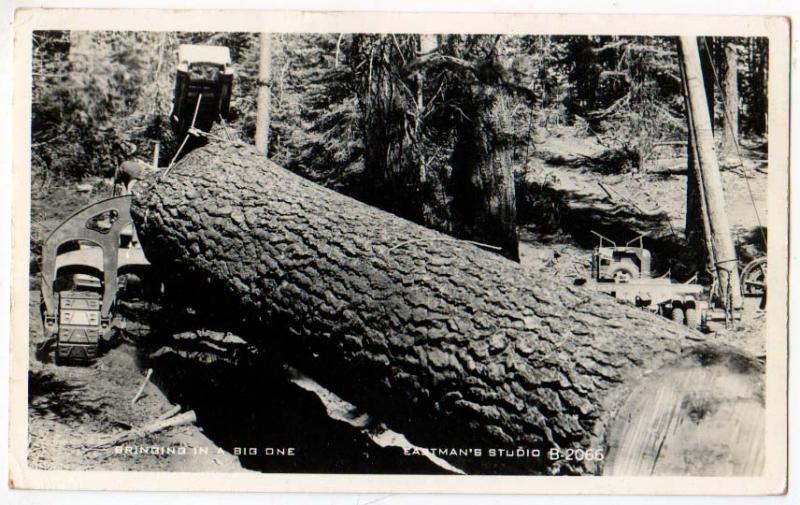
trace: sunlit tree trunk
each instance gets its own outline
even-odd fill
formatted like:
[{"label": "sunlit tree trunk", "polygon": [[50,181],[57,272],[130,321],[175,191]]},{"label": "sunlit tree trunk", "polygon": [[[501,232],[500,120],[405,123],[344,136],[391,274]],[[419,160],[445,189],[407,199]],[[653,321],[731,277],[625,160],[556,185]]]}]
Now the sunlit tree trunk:
[{"label": "sunlit tree trunk", "polygon": [[721,80],[724,109],[722,117],[723,122],[722,135],[723,141],[721,149],[721,156],[728,158],[737,156],[739,133],[739,101],[737,55],[736,48],[733,42],[729,41],[724,43],[720,53],[722,71]]},{"label": "sunlit tree trunk", "polygon": [[[425,109],[424,82],[424,76],[422,70],[415,72],[415,79],[417,87],[416,92],[415,134],[417,140],[421,139],[422,135],[422,118]],[[438,43],[436,35],[424,34],[419,34],[419,47],[417,55],[418,57],[425,54],[431,53],[437,49]],[[425,184],[426,178],[426,157],[420,148],[418,157],[419,179],[420,184]]]},{"label": "sunlit tree trunk", "polygon": [[725,200],[711,125],[711,118],[706,114],[702,74],[697,39],[693,37],[679,37],[679,59],[686,82],[686,93],[685,97],[687,112],[691,117],[691,133],[695,148],[696,160],[701,183],[701,197],[704,197],[706,204],[704,209],[708,216],[708,222],[710,229],[710,239],[713,249],[713,261],[720,284],[730,297],[730,303],[733,308],[741,308],[741,294],[739,288],[738,269],[735,250],[725,204]]},{"label": "sunlit tree trunk", "polygon": [[257,101],[257,112],[255,142],[257,150],[267,156],[269,147],[270,110],[271,106],[271,90],[270,86],[271,72],[271,34],[267,33],[260,33],[258,94]]}]

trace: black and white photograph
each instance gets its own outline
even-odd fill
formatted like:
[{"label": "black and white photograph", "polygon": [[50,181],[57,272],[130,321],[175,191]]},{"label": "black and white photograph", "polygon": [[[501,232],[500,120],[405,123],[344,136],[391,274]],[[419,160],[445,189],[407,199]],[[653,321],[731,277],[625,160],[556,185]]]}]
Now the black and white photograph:
[{"label": "black and white photograph", "polygon": [[74,488],[115,485],[81,483],[99,472],[244,475],[253,479],[278,475],[491,476],[717,477],[724,482],[785,478],[787,320],[788,93],[774,95],[773,77],[788,75],[788,26],[761,18],[763,29],[681,31],[642,35],[633,21],[614,34],[597,22],[573,33],[459,30],[369,30],[271,30],[146,29],[33,27],[24,33],[29,149],[20,167],[30,205],[13,209],[27,221],[14,246],[23,284],[14,286],[16,323],[11,345],[25,363],[15,369],[24,405],[14,403],[20,486],[47,487],[47,472],[72,472]]}]

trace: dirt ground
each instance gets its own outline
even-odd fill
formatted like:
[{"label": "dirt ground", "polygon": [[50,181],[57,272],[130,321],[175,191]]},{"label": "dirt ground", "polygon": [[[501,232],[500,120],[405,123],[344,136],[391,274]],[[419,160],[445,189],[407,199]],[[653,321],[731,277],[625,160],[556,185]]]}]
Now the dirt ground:
[{"label": "dirt ground", "polygon": [[[29,466],[40,469],[87,470],[93,469],[154,471],[161,470],[184,471],[238,471],[242,469],[237,458],[219,448],[195,424],[185,425],[126,442],[106,446],[107,436],[123,433],[151,422],[174,407],[161,390],[149,381],[135,404],[131,402],[147,374],[140,365],[137,349],[127,341],[110,349],[93,366],[58,366],[36,354],[38,346],[43,343],[41,322],[38,312],[38,292],[31,292],[31,334],[29,382]],[[204,451],[199,456],[193,451]]]},{"label": "dirt ground", "polygon": [[[604,149],[594,137],[577,137],[569,128],[540,135],[537,157],[529,166],[525,176],[536,189],[545,189],[554,203],[556,218],[548,216],[562,225],[557,233],[544,233],[535,225],[522,226],[520,232],[521,262],[529,268],[562,277],[569,281],[590,276],[591,248],[597,245],[598,238],[590,233],[593,228],[620,243],[634,238],[640,233],[647,233],[644,244],[653,254],[654,275],[663,275],[669,270],[676,281],[684,281],[696,272],[682,269],[680,262],[669,257],[682,248],[686,211],[686,157],[666,157],[676,153],[655,153],[643,170],[619,173],[599,171],[590,167],[591,160],[597,159]],[[728,159],[721,167],[727,214],[741,264],[765,254],[764,241],[760,229],[767,221],[767,175],[761,146],[752,141],[742,141],[742,167]],[[712,322],[708,340],[724,342],[760,357],[765,357],[765,313],[759,309],[761,298],[745,298],[741,320],[733,328],[727,329],[721,324]]]},{"label": "dirt ground", "polygon": [[[239,471],[243,468],[232,454],[221,450],[195,425],[186,425],[110,447],[104,447],[105,436],[119,434],[147,424],[174,407],[160,389],[150,382],[146,385],[142,395],[134,405],[131,401],[147,375],[135,346],[126,341],[115,344],[92,367],[56,366],[52,361],[52,353],[44,356],[37,351],[45,342],[39,308],[40,302],[38,266],[41,243],[46,234],[76,210],[109,194],[110,188],[97,179],[93,192],[79,193],[68,187],[39,188],[32,199],[32,242],[30,306],[28,456],[30,467],[40,469],[81,470],[99,469],[108,470]],[[200,456],[189,454],[196,449],[209,452]]]},{"label": "dirt ground", "polygon": [[[39,244],[48,232],[77,209],[110,194],[109,185],[97,179],[91,193],[76,193],[72,187],[36,187],[32,205],[32,254],[31,269],[29,407],[29,465],[34,468],[67,470],[210,471],[243,471],[253,467],[231,453],[230,447],[204,431],[214,429],[203,421],[174,428],[111,447],[100,447],[108,435],[121,433],[145,425],[176,406],[153,381],[146,384],[143,395],[134,405],[130,402],[147,374],[140,350],[131,339],[120,339],[90,367],[56,366],[37,349],[45,342],[39,310],[38,274]],[[592,138],[577,138],[566,130],[539,138],[540,149],[524,176],[551,192],[559,223],[575,221],[576,216],[604,216],[603,226],[619,226],[620,234],[629,236],[636,231],[636,213],[667,216],[661,227],[680,237],[685,217],[685,160],[654,160],[646,172],[602,175],[582,164],[602,149]],[[520,229],[522,263],[528,268],[564,278],[568,282],[588,275],[593,238],[587,236],[588,229],[548,233],[527,224]],[[755,257],[759,252],[757,227],[766,221],[766,178],[757,148],[747,150],[744,170],[751,178],[744,178],[738,169],[723,171],[729,218],[741,252]],[[733,330],[717,326],[707,339],[724,342],[763,357],[765,316],[758,308],[757,300],[748,299],[742,320]],[[366,446],[360,450],[367,466],[379,456]],[[295,423],[303,423],[302,413],[283,424],[285,432],[291,432]],[[336,427],[326,427],[321,433],[341,437]],[[628,208],[628,212],[616,222],[620,205]],[[357,471],[363,468],[343,465],[341,471]],[[288,404],[296,408],[311,409],[305,404]],[[295,471],[306,471],[312,463]],[[564,207],[558,200],[572,202]],[[397,471],[390,464],[387,471]]]}]

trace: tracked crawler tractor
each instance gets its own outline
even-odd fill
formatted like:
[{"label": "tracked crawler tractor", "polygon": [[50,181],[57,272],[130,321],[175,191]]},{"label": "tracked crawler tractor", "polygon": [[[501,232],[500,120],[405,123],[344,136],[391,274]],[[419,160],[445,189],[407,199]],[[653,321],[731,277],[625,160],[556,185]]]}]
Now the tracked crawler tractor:
[{"label": "tracked crawler tractor", "polygon": [[128,273],[142,277],[143,271],[149,264],[138,243],[130,213],[130,196],[122,196],[108,199],[81,209],[56,228],[47,238],[43,246],[41,287],[44,325],[47,335],[56,337],[56,362],[61,363],[91,363],[97,355],[98,344],[112,329],[112,314],[121,279]]},{"label": "tracked crawler tractor", "polygon": [[173,107],[169,118],[174,131],[180,136],[184,136],[193,128],[207,132],[220,117],[227,117],[229,110],[233,79],[233,73],[229,48],[222,46],[190,45],[180,45],[178,53],[178,64],[174,90]]},{"label": "tracked crawler tractor", "polygon": [[[47,341],[55,343],[55,359],[58,364],[90,364],[97,356],[100,342],[111,334],[115,325],[115,311],[120,293],[132,276],[140,281],[147,277],[149,263],[141,247],[131,218],[129,189],[138,176],[130,170],[119,170],[118,175],[124,175],[119,192],[123,196],[115,196],[80,209],[52,231],[43,244],[41,277],[42,315]],[[217,120],[228,114],[233,76],[229,48],[220,46],[181,45],[178,52],[179,61],[170,120],[174,131],[183,141],[174,159],[187,152],[186,141],[191,137],[207,132]],[[126,162],[135,168],[149,169],[143,162]],[[158,170],[156,155],[152,170]]]}]

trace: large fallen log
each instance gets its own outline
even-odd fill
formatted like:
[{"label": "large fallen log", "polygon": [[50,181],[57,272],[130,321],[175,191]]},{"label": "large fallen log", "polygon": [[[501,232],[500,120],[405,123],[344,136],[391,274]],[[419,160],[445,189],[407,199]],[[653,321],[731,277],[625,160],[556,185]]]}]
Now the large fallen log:
[{"label": "large fallen log", "polygon": [[[727,475],[759,473],[764,457],[757,449],[763,440],[763,365],[732,350],[704,343],[702,335],[649,313],[527,270],[518,264],[355,201],[292,174],[265,160],[250,146],[216,144],[192,152],[159,180],[139,186],[131,209],[146,255],[171,288],[180,277],[182,289],[172,296],[205,308],[196,313],[215,319],[267,353],[276,354],[343,399],[367,411],[415,445],[429,448],[461,470],[473,473],[579,474],[590,473]],[[712,456],[703,451],[705,443],[714,445]]]}]

